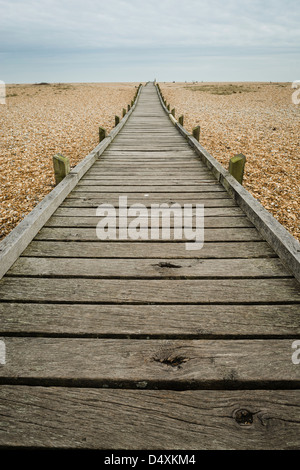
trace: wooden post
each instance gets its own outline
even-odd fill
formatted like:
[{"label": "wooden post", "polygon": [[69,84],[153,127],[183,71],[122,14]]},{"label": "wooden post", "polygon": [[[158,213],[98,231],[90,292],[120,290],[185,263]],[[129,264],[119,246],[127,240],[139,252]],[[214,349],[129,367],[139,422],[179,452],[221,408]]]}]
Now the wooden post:
[{"label": "wooden post", "polygon": [[238,154],[231,158],[229,164],[229,173],[241,184],[243,184],[243,179],[246,160],[246,157],[242,154]]},{"label": "wooden post", "polygon": [[131,108],[134,104],[134,100],[132,100],[131,103]]},{"label": "wooden post", "polygon": [[193,136],[196,140],[200,141],[200,126],[198,126],[194,128],[192,132]]},{"label": "wooden post", "polygon": [[131,107],[129,103],[127,107],[128,112],[129,112]]},{"label": "wooden post", "polygon": [[70,163],[68,158],[60,154],[57,154],[53,156],[53,164],[54,168],[55,178],[56,185],[58,185],[70,171]]},{"label": "wooden post", "polygon": [[174,107],[171,111],[171,113],[173,116],[174,118],[175,116],[175,109]]},{"label": "wooden post", "polygon": [[126,114],[126,110],[127,109],[123,108],[122,112],[122,116],[123,118]]},{"label": "wooden post", "polygon": [[168,103],[167,108],[170,112],[170,104],[169,105]]},{"label": "wooden post", "polygon": [[115,116],[115,127],[119,124],[120,120],[119,116]]},{"label": "wooden post", "polygon": [[182,126],[183,126],[184,118],[184,117],[182,114],[178,119],[179,124]]},{"label": "wooden post", "polygon": [[106,138],[106,131],[103,127],[99,126],[99,142],[100,142]]}]

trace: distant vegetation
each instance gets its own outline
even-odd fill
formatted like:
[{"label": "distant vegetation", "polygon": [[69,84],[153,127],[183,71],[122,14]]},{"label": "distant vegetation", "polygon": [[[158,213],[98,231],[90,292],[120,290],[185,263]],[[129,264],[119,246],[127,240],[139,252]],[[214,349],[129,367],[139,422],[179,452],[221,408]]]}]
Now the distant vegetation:
[{"label": "distant vegetation", "polygon": [[184,88],[194,91],[198,91],[205,92],[218,95],[230,95],[234,94],[239,93],[255,92],[256,91],[253,87],[249,87],[246,85],[224,84],[220,84],[222,85],[199,85],[187,86]]},{"label": "distant vegetation", "polygon": [[194,85],[196,84],[184,86],[187,89],[193,91],[198,91],[205,92],[217,95],[230,95],[239,93],[243,93],[256,92],[264,86],[270,85],[278,87],[286,87],[291,85],[288,83],[278,83],[272,82],[268,83],[264,82],[266,83],[262,83],[242,84],[243,85],[237,84],[225,84],[227,83],[220,84]]}]

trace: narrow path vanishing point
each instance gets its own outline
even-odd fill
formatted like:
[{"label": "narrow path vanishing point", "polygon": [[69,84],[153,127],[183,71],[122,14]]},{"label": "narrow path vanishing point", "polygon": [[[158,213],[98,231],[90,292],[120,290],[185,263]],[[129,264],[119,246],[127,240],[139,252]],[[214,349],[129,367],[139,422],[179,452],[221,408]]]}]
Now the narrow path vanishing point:
[{"label": "narrow path vanishing point", "polygon": [[[1,339],[6,347],[6,364],[0,365],[0,446],[21,447],[123,449],[294,449],[300,447],[300,421],[299,404],[300,366],[292,363],[293,341],[300,338],[299,305],[299,284],[241,210],[174,127],[162,108],[155,87],[151,83],[143,88],[135,110],[124,127],[100,158],[83,177],[0,282]],[[203,203],[205,207],[205,245],[200,251],[186,251],[184,241],[100,241],[96,236],[96,208],[103,203],[117,205],[120,195],[128,195],[128,205],[135,203]]]}]

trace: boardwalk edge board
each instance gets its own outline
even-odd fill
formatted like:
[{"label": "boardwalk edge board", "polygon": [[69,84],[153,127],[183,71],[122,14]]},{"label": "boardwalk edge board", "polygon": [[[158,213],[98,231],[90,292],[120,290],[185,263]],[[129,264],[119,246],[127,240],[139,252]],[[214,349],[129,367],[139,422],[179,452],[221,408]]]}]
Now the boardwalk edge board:
[{"label": "boardwalk edge board", "polygon": [[163,101],[159,90],[156,85],[157,92],[161,105],[173,124],[186,139],[189,144],[195,151],[225,189],[241,208],[260,233],[270,245],[281,259],[283,263],[300,283],[300,244],[249,192],[232,177],[228,171],[204,148],[201,145],[173,116],[165,105]]},{"label": "boardwalk edge board", "polygon": [[78,182],[91,167],[119,133],[136,107],[141,91],[142,87],[140,87],[134,104],[120,122],[101,143],[100,143],[77,165],[69,173],[29,214],[0,242],[0,279],[2,278],[47,221],[68,195],[74,188]]}]

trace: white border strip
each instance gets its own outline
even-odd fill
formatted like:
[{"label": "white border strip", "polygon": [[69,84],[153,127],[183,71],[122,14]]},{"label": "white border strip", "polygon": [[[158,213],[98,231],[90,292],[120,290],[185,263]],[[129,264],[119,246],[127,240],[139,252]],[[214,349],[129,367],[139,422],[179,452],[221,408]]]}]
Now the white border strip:
[{"label": "white border strip", "polygon": [[29,244],[68,195],[74,188],[78,182],[111,143],[123,127],[136,107],[142,89],[142,85],[139,89],[135,102],[131,108],[119,123],[101,143],[93,150],[47,195],[0,243],[0,279],[1,279]]},{"label": "white border strip", "polygon": [[190,146],[194,149],[201,159],[212,172],[218,181],[222,184],[225,189],[241,208],[263,237],[269,244],[280,258],[285,266],[295,277],[300,283],[300,244],[256,199],[241,185],[237,181],[216,159],[209,154],[190,133],[186,131],[170,113],[170,112],[164,104],[158,88],[156,87],[161,104],[164,110],[169,116],[173,124],[186,139]]}]

